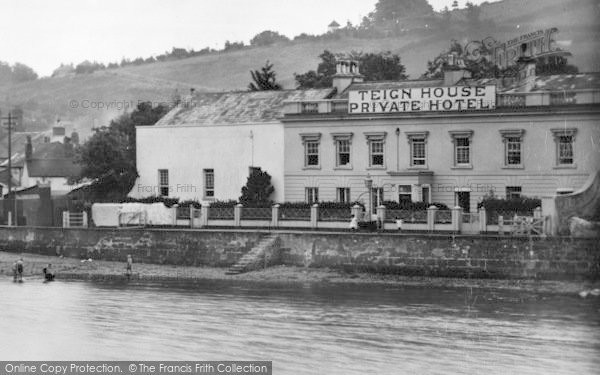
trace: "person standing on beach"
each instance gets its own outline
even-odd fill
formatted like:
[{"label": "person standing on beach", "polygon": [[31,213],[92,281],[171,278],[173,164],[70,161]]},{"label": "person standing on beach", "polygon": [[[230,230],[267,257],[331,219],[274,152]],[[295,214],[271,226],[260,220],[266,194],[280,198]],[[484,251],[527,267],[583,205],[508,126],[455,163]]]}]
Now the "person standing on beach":
[{"label": "person standing on beach", "polygon": [[17,270],[17,262],[15,261],[12,266],[13,276],[13,281],[15,281],[16,283],[18,275]]},{"label": "person standing on beach", "polygon": [[22,281],[24,267],[24,263],[23,258],[20,258],[16,263],[17,273],[17,277],[19,281]]},{"label": "person standing on beach", "polygon": [[132,267],[133,261],[130,253],[129,255],[128,253],[127,258],[126,272],[128,279],[131,275],[132,271]]}]

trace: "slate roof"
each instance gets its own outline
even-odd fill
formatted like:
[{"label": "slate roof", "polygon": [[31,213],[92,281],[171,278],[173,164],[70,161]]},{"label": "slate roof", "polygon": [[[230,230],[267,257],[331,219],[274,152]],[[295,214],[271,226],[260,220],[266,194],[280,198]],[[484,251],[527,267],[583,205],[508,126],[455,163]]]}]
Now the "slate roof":
[{"label": "slate roof", "polygon": [[[588,89],[600,89],[600,73],[583,73],[579,74],[567,74],[543,76],[537,76],[534,87],[531,91],[564,91]],[[401,87],[405,88],[420,87],[434,87],[445,86],[443,80],[439,79],[424,79],[419,80],[391,81],[384,81],[353,83],[335,98],[347,99],[349,91],[358,90],[367,90],[388,89]],[[513,82],[507,85],[505,80],[490,78],[485,78],[481,79],[463,79],[456,85],[470,85],[474,86],[497,85],[499,93],[507,93],[524,92],[523,85],[517,82]]]},{"label": "slate roof", "polygon": [[72,158],[68,159],[33,159],[27,160],[27,172],[30,177],[69,177],[78,176],[81,170],[81,166],[75,163]]},{"label": "slate roof", "polygon": [[197,93],[189,100],[172,110],[154,125],[156,126],[177,125],[207,125],[262,123],[271,122],[283,117],[283,106],[286,101],[299,101],[316,100],[328,98],[333,91],[332,87],[327,89],[293,90],[261,91],[252,92],[248,91],[243,92]]}]

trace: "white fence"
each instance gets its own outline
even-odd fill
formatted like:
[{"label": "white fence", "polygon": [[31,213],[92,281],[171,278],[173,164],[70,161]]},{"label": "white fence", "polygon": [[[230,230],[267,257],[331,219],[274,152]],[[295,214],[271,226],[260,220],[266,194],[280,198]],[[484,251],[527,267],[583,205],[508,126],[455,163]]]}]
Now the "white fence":
[{"label": "white fence", "polygon": [[88,227],[88,216],[86,212],[75,212],[63,211],[63,227]]},{"label": "white fence", "polygon": [[[266,228],[270,229],[283,228],[314,229],[349,229],[351,216],[355,216],[363,221],[365,215],[362,207],[357,205],[347,209],[321,207],[317,204],[305,207],[293,207],[276,204],[271,207],[245,207],[241,204],[224,207],[211,207],[205,204],[200,208],[174,206],[170,208],[160,207],[155,203],[152,208],[161,215],[154,214],[149,218],[153,211],[142,209],[138,211],[126,210],[114,210],[110,211],[116,218],[104,221],[115,224],[103,226],[172,226],[194,228],[220,227],[239,228]],[[548,217],[541,216],[541,208],[536,209],[533,216],[498,217],[498,224],[488,225],[486,211],[482,209],[475,213],[465,213],[462,208],[456,207],[449,210],[439,210],[436,206],[431,206],[425,210],[417,211],[388,209],[384,206],[378,206],[374,217],[372,227],[382,230],[395,231],[445,232],[469,234],[488,233],[523,235],[545,235],[549,233]],[[75,218],[67,223],[71,226],[81,226],[79,219]],[[143,208],[143,204],[136,204]]]}]

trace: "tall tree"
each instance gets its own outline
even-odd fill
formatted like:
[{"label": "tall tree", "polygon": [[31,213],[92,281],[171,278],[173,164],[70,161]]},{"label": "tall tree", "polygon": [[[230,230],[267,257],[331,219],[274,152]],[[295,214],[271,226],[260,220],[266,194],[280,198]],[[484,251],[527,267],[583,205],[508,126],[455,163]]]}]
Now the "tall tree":
[{"label": "tall tree", "polygon": [[375,11],[371,14],[376,23],[380,23],[384,21],[389,21],[394,19],[418,16],[429,15],[433,13],[433,7],[425,0],[379,0],[375,6]]},{"label": "tall tree", "polygon": [[[388,51],[379,53],[371,53],[353,52],[349,54],[351,59],[358,60],[360,73],[364,76],[366,81],[395,80],[406,79],[405,68],[401,63],[399,56]],[[295,78],[299,89],[318,88],[331,87],[332,83],[332,78],[336,71],[336,58],[344,58],[343,54],[336,55],[326,50],[319,56],[321,59],[316,72],[312,70],[302,74],[295,74]]]},{"label": "tall tree", "polygon": [[282,88],[276,81],[276,73],[272,69],[274,65],[267,60],[264,66],[259,70],[250,71],[253,82],[250,83],[248,87],[250,91],[258,91],[277,90],[281,90]]},{"label": "tall tree", "polygon": [[250,45],[255,46],[264,46],[273,44],[277,42],[284,42],[289,41],[289,38],[274,31],[266,30],[254,36],[250,41]]},{"label": "tall tree", "polygon": [[76,182],[85,179],[90,179],[94,181],[92,189],[95,194],[106,199],[123,199],[132,188],[138,175],[136,167],[136,150],[135,127],[154,124],[169,111],[169,107],[162,105],[154,107],[150,102],[139,103],[135,110],[129,114],[124,114],[115,120],[111,121],[110,125],[96,130],[94,134],[77,150],[76,161],[82,165],[81,175],[77,177]]},{"label": "tall tree", "polygon": [[262,171],[259,169],[253,169],[252,172],[248,178],[246,184],[241,191],[242,195],[239,199],[240,203],[245,204],[269,204],[272,202],[270,198],[274,191],[274,188],[271,184],[271,176],[266,171]]}]

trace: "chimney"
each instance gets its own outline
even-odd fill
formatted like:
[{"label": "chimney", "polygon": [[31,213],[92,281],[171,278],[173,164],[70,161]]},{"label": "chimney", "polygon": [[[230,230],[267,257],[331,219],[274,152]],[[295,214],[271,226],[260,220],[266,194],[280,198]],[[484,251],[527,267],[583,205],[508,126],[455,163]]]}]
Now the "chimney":
[{"label": "chimney", "polygon": [[354,60],[338,60],[336,63],[336,73],[333,77],[332,84],[338,94],[342,92],[349,87],[352,83],[359,82],[363,82],[364,78],[359,71],[359,65],[358,61]]},{"label": "chimney", "polygon": [[447,61],[445,65],[443,70],[444,74],[444,86],[453,86],[463,79],[467,78],[471,78],[471,73],[466,67],[463,60],[453,53],[452,53],[447,56]]},{"label": "chimney", "polygon": [[29,134],[26,139],[26,145],[25,150],[26,160],[30,160],[32,157],[33,150],[32,146],[31,137]]}]

